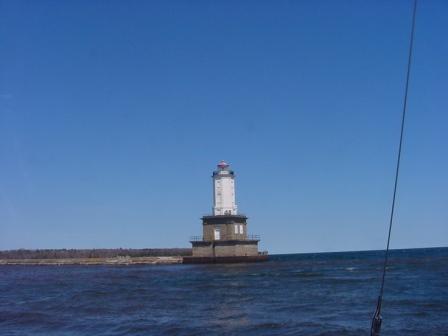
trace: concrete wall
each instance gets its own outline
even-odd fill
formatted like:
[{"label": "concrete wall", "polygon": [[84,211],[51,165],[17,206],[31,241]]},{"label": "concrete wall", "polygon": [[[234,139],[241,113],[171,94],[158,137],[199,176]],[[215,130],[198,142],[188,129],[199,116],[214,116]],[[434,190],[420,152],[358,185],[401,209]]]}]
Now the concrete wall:
[{"label": "concrete wall", "polygon": [[192,251],[192,255],[195,257],[211,257],[213,256],[213,252],[212,245],[210,242],[210,245],[202,246],[193,246]]},{"label": "concrete wall", "polygon": [[[258,246],[257,242],[242,242],[236,243],[224,242],[220,243],[216,242],[215,244],[211,243],[208,245],[204,245],[204,244],[193,246],[193,257],[208,257],[239,256],[258,256]],[[213,244],[214,245],[214,252],[213,249]]]},{"label": "concrete wall", "polygon": [[235,245],[216,245],[215,248],[215,255],[216,257],[225,256],[253,256],[258,255],[258,249],[256,244],[239,244]]}]

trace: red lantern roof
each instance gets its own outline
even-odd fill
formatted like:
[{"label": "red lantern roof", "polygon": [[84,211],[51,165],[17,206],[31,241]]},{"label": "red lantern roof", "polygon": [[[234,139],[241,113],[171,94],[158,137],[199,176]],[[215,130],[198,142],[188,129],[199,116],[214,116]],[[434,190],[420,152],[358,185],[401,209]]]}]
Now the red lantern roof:
[{"label": "red lantern roof", "polygon": [[229,167],[229,163],[228,165],[224,160],[221,160],[218,164],[217,166],[222,169]]}]

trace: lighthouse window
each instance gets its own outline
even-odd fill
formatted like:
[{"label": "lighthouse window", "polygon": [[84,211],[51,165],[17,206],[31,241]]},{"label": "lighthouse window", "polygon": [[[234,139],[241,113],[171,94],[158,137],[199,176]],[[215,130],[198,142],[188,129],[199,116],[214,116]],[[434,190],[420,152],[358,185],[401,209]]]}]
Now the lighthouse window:
[{"label": "lighthouse window", "polygon": [[239,229],[240,232],[238,233],[243,234],[244,233],[243,229],[243,225],[241,225],[240,224]]}]

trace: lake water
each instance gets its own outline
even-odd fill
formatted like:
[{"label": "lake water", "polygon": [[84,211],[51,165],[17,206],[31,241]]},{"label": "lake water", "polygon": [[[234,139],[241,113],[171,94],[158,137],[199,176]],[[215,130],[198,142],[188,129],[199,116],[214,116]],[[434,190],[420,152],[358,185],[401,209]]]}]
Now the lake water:
[{"label": "lake water", "polygon": [[[379,286],[383,252],[350,252],[343,253],[301,254],[272,256],[269,262],[252,264],[214,265],[70,266],[0,266],[0,335],[265,335],[369,335],[370,321],[375,308]],[[448,335],[448,248],[393,250],[385,288],[382,335]]]}]

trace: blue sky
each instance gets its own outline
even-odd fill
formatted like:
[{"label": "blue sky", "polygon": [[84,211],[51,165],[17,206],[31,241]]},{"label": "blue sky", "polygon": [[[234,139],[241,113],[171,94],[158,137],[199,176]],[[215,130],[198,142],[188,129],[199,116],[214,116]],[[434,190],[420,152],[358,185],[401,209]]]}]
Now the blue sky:
[{"label": "blue sky", "polygon": [[[186,247],[190,236],[201,233],[200,215],[211,212],[211,173],[219,159],[229,160],[237,175],[237,202],[241,211],[249,216],[249,231],[262,236],[261,248],[277,253],[380,249],[385,245],[400,122],[412,2],[408,1],[19,1],[0,1],[0,249],[25,248]],[[392,234],[391,248],[448,246],[448,103],[447,99],[448,77],[448,5],[447,1],[419,1],[413,65],[395,224]]]}]

